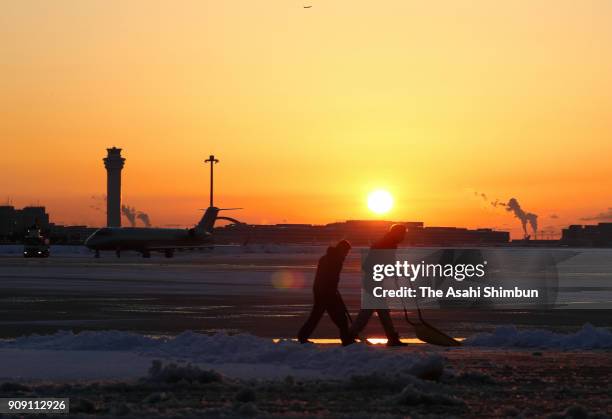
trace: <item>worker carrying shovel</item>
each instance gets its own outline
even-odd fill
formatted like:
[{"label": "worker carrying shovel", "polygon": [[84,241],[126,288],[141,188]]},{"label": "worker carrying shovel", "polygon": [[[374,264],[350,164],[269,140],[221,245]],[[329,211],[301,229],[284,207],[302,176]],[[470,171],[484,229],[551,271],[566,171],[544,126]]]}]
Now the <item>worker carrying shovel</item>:
[{"label": "worker carrying shovel", "polygon": [[[365,259],[362,267],[368,279],[367,273],[371,273],[373,265],[380,263],[385,264],[394,264],[396,260],[396,250],[399,244],[404,240],[406,233],[406,226],[399,224],[393,224],[382,239],[372,245]],[[356,319],[352,324],[350,330],[351,337],[357,337],[367,324],[375,310],[387,336],[387,346],[405,346],[406,344],[401,341],[392,321],[389,308],[383,307],[377,308],[362,308]],[[419,320],[409,320],[407,308],[401,299],[406,322],[414,329],[416,335],[421,341],[440,346],[459,346],[460,342],[443,332],[424,320],[421,309],[418,304],[418,298],[415,301]],[[363,286],[372,286],[372,281],[366,281]],[[372,289],[363,288],[367,294],[371,294]],[[442,257],[446,257],[449,252],[442,252]]]},{"label": "worker carrying shovel", "polygon": [[311,312],[307,320],[298,333],[298,339],[300,343],[308,343],[310,337],[323,315],[326,311],[339,330],[341,340],[343,345],[348,345],[354,342],[349,332],[349,319],[346,317],[348,312],[340,294],[338,290],[338,285],[344,261],[351,248],[350,242],[342,240],[335,246],[330,246],[327,250],[326,254],[320,258],[317,269],[313,286],[314,302]]},{"label": "worker carrying shovel", "polygon": [[[401,342],[398,334],[393,324],[389,309],[370,309],[362,308],[354,322],[351,326],[350,331],[352,337],[357,337],[367,324],[375,310],[384,329],[387,339],[387,346],[406,346],[406,343]],[[393,263],[395,259],[393,252],[404,239],[406,234],[406,226],[401,224],[394,224],[389,229],[387,233],[378,241],[373,244],[365,263],[369,264],[368,260],[373,257],[376,258],[375,254],[381,254],[376,250],[388,250],[392,251],[388,255]],[[368,267],[364,268],[369,271]]]}]

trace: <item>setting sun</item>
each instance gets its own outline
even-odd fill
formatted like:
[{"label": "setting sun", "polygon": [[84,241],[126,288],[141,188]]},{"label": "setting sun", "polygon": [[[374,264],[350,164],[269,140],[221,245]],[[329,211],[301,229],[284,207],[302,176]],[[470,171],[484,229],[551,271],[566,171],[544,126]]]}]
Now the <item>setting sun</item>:
[{"label": "setting sun", "polygon": [[388,191],[384,190],[377,190],[370,193],[368,197],[368,208],[372,211],[378,214],[385,214],[392,208],[393,204],[393,197]]}]

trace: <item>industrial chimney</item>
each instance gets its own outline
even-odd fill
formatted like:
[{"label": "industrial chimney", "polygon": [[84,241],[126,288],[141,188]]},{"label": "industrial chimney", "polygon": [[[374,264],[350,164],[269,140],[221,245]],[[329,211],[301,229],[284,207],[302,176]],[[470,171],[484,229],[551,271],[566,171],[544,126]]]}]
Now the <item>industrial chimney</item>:
[{"label": "industrial chimney", "polygon": [[121,172],[124,166],[125,158],[121,157],[121,148],[112,147],[107,149],[107,157],[103,159],[105,167],[107,171],[107,227],[121,227]]}]

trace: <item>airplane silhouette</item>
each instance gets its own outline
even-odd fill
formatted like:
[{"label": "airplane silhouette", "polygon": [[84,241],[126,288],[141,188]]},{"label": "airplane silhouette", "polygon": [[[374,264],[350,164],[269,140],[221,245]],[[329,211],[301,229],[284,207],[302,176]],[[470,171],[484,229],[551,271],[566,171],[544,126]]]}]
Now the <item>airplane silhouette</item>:
[{"label": "airplane silhouette", "polygon": [[100,251],[109,250],[114,250],[119,258],[121,250],[134,250],[141,253],[143,257],[148,258],[152,251],[159,251],[164,253],[166,257],[172,257],[175,250],[206,248],[213,245],[212,239],[215,220],[226,220],[236,224],[241,224],[241,222],[233,218],[218,215],[220,211],[238,209],[234,208],[221,209],[216,207],[208,207],[200,221],[194,227],[187,229],[120,227],[105,227],[97,230],[85,241],[85,245],[90,249],[95,251],[95,256],[100,257]]}]

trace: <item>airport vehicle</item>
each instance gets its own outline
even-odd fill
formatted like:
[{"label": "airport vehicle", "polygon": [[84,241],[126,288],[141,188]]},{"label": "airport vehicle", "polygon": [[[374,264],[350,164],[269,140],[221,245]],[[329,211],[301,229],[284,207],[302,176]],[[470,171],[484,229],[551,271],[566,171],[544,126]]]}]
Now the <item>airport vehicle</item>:
[{"label": "airport vehicle", "polygon": [[85,242],[86,247],[95,251],[96,257],[100,257],[100,251],[107,250],[114,250],[118,258],[123,250],[131,250],[139,252],[146,258],[150,257],[152,251],[163,252],[168,259],[173,256],[175,250],[209,248],[213,246],[212,236],[215,220],[222,219],[237,223],[241,222],[229,217],[219,217],[218,212],[225,210],[235,209],[233,208],[222,209],[212,206],[207,208],[199,223],[192,228],[186,229],[153,228],[139,227],[107,227],[96,230]]},{"label": "airport vehicle", "polygon": [[36,227],[28,229],[26,236],[24,238],[24,247],[23,254],[25,258],[32,257],[37,257],[44,258],[49,257],[49,241],[41,235],[40,229]]}]

